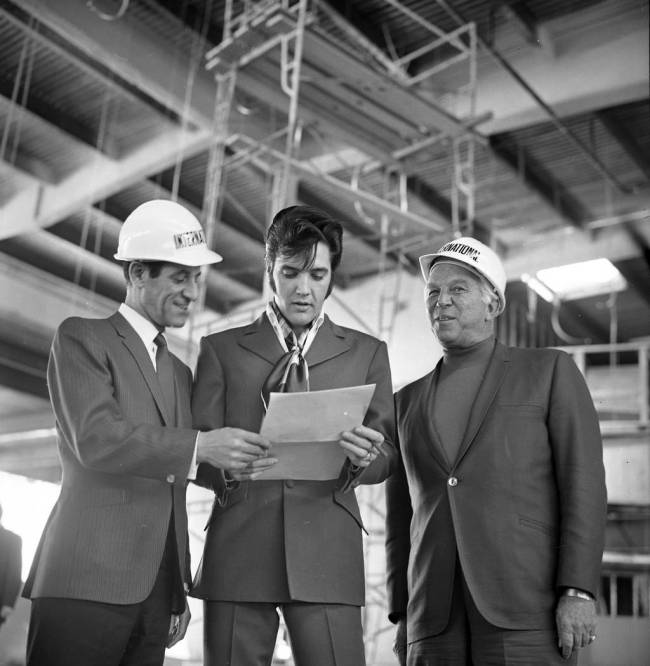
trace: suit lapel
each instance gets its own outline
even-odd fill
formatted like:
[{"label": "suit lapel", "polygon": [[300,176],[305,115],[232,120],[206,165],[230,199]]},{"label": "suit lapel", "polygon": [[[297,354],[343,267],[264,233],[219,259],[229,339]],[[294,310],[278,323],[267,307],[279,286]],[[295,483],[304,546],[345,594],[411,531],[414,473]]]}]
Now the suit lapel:
[{"label": "suit lapel", "polygon": [[[153,397],[166,425],[174,424],[173,415],[168,413],[163,394],[154,368],[148,353],[141,339],[131,326],[121,314],[117,312],[110,317],[109,320],[122,340],[122,342],[136,363]],[[178,385],[176,389],[178,394]]]},{"label": "suit lapel", "polygon": [[[239,345],[258,355],[273,365],[281,358],[284,352],[266,315],[262,314],[258,319],[249,326],[244,328],[238,341]],[[316,365],[348,351],[352,344],[346,331],[332,322],[326,315],[325,319],[305,357],[310,368]]]},{"label": "suit lapel", "polygon": [[480,386],[469,416],[468,423],[454,468],[458,465],[472,444],[502,383],[507,371],[509,360],[507,350],[503,345],[497,342],[482,382]]},{"label": "suit lapel", "polygon": [[243,347],[274,365],[281,357],[285,353],[281,346],[271,325],[267,318],[265,312],[251,324],[243,329],[237,344]]},{"label": "suit lapel", "polygon": [[434,370],[430,374],[423,398],[422,413],[428,415],[425,421],[427,431],[425,440],[432,455],[438,465],[447,473],[451,468],[444,449],[433,420],[433,407],[438,378],[442,361],[441,359],[437,364]]},{"label": "suit lapel", "polygon": [[332,322],[326,315],[325,320],[319,329],[314,340],[305,357],[310,368],[318,364],[328,360],[346,352],[351,348],[352,344],[346,331]]}]

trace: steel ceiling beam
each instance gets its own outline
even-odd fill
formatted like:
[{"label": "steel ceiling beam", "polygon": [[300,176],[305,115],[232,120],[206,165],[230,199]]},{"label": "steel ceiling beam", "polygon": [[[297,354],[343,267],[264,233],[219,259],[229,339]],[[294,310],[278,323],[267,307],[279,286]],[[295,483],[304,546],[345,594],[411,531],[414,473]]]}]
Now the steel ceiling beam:
[{"label": "steel ceiling beam", "polygon": [[552,232],[547,232],[531,241],[515,247],[511,247],[502,255],[508,280],[519,280],[524,273],[533,274],[542,269],[604,257],[608,258],[612,261],[641,256],[640,246],[626,234],[615,228],[607,228],[598,233],[591,233],[572,227]]},{"label": "steel ceiling beam", "polygon": [[580,228],[590,215],[581,202],[576,199],[571,192],[558,181],[539,164],[534,161],[521,149],[516,146],[508,145],[508,141],[498,137],[492,136],[489,143],[491,149],[495,157],[510,168],[513,174],[520,178],[527,187],[541,198],[571,225]]},{"label": "steel ceiling beam", "polygon": [[[626,185],[622,183],[592,150],[566,125],[558,115],[540,96],[528,82],[507,60],[477,33],[477,41],[481,48],[493,58],[497,64],[501,67],[530,95],[535,102],[546,114],[555,127],[584,157],[603,177],[607,181],[622,193],[632,192]],[[467,23],[460,13],[451,7],[446,0],[435,0],[460,26]]]},{"label": "steel ceiling beam", "polygon": [[609,110],[596,112],[596,116],[606,129],[621,146],[643,174],[648,181],[650,181],[650,159],[646,152],[641,149],[637,140],[629,131],[626,127],[616,120],[615,111]]}]

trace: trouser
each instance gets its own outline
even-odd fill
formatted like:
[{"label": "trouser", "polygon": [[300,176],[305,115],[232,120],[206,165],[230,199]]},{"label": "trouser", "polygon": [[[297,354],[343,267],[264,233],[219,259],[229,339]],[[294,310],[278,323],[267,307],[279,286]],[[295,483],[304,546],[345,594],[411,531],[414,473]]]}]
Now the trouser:
[{"label": "trouser", "polygon": [[181,605],[177,595],[179,568],[172,520],[170,526],[164,554],[152,591],[143,602],[131,604],[114,604],[78,599],[42,597],[32,599],[32,605],[27,644],[27,666],[162,666],[169,632],[172,609]]},{"label": "trouser", "polygon": [[485,620],[474,603],[463,577],[461,568],[457,565],[448,626],[440,634],[422,639],[408,645],[406,662],[407,666],[567,666],[578,664],[576,652],[567,660],[562,659],[557,643],[557,632],[552,629],[528,630],[513,630],[496,627]]},{"label": "trouser", "polygon": [[267,666],[271,665],[279,624],[278,607],[282,612],[289,635],[295,666],[364,666],[365,662],[361,616],[361,610],[358,606],[293,602],[279,604],[271,603],[245,603],[206,601],[204,605],[204,666]]}]

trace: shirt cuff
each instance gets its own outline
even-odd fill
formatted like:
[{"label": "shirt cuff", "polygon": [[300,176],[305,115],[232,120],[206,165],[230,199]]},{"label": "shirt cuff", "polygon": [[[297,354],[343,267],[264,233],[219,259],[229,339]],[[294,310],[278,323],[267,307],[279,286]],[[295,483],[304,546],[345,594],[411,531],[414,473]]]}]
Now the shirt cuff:
[{"label": "shirt cuff", "polygon": [[193,455],[192,458],[187,476],[187,480],[195,480],[197,475],[198,466],[197,462],[198,442],[198,438],[200,433],[198,433],[195,439]]},{"label": "shirt cuff", "polygon": [[563,595],[573,597],[579,598],[585,600],[593,601],[594,599],[593,595],[590,593],[580,589],[570,587],[563,590]]}]

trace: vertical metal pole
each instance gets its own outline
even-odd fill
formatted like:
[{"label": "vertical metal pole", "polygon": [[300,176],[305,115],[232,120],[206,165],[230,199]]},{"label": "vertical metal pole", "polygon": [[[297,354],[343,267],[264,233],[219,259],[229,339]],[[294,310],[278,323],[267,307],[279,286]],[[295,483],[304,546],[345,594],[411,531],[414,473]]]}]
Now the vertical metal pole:
[{"label": "vertical metal pole", "polygon": [[276,211],[282,208],[286,205],[289,178],[291,169],[291,162],[299,145],[300,135],[298,127],[298,106],[305,23],[307,10],[307,0],[299,0],[296,28],[294,32],[281,38],[281,88],[289,97],[289,105],[284,157],[281,165],[279,181],[274,182],[274,191],[273,195]]},{"label": "vertical metal pole", "polygon": [[[216,76],[217,85],[216,89],[212,131],[212,142],[210,148],[202,208],[202,222],[205,230],[207,246],[212,249],[216,232],[216,220],[220,217],[223,200],[221,193],[224,177],[223,171],[226,141],[228,137],[228,123],[236,79],[236,69],[232,68],[227,73]],[[188,348],[192,349],[193,338],[196,314],[204,309],[207,286],[207,274],[210,269],[206,267],[203,272],[197,300],[192,310],[192,314],[189,321]]]},{"label": "vertical metal pole", "polygon": [[[472,235],[475,212],[475,189],[474,168],[475,142],[473,134],[469,132],[464,135],[453,138],[453,174],[451,202],[452,206],[452,228],[455,236]],[[469,46],[469,81],[467,85],[469,100],[469,117],[473,118],[475,114],[476,84],[476,29],[474,24],[468,24]]]},{"label": "vertical metal pole", "polygon": [[642,344],[638,351],[639,377],[639,417],[640,425],[648,427],[649,423],[649,400],[650,400],[648,384],[648,360],[649,362],[648,346]]},{"label": "vertical metal pole", "polygon": [[221,189],[223,182],[223,169],[226,141],[228,137],[228,123],[236,79],[236,70],[233,68],[226,73],[216,76],[217,86],[212,131],[213,139],[210,149],[203,203],[203,212],[208,246],[212,247],[219,210],[222,205]]}]

